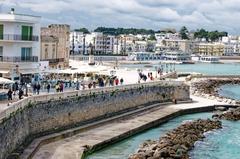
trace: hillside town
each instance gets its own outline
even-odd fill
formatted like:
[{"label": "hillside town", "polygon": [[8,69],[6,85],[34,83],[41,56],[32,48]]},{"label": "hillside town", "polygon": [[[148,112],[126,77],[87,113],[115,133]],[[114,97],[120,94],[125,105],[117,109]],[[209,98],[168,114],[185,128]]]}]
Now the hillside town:
[{"label": "hillside town", "polygon": [[150,0],[105,0],[99,1],[57,0],[41,1],[27,0],[0,0],[0,144],[0,159],[132,159],[184,159],[197,158],[202,159],[209,158],[228,159],[239,158],[240,142],[239,134],[240,102],[240,34],[237,18],[240,9],[235,1],[226,2],[221,0],[198,1],[194,0],[182,1]]},{"label": "hillside town", "polygon": [[[228,33],[215,31],[211,32],[201,29],[194,32],[188,31],[186,27],[182,27],[180,31],[173,29],[168,29],[157,31],[142,29],[117,29],[100,27],[91,32],[87,28],[73,29],[67,24],[50,24],[46,27],[40,26],[41,17],[32,15],[17,14],[13,8],[10,13],[0,14],[0,72],[1,77],[5,77],[14,80],[19,80],[21,76],[26,79],[44,69],[66,69],[70,68],[69,61],[71,58],[78,57],[83,60],[87,60],[92,48],[94,56],[101,57],[101,60],[110,60],[115,61],[119,55],[121,60],[148,60],[161,59],[166,52],[180,52],[186,58],[185,54],[189,59],[194,56],[200,56],[216,58],[239,59],[240,51],[240,37],[236,36],[228,35]],[[135,53],[140,54],[137,58],[126,58]]]}]

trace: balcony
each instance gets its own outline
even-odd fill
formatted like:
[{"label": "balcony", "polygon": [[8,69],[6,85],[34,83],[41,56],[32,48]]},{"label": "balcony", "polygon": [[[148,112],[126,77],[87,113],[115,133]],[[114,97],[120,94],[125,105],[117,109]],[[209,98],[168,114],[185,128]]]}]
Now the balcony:
[{"label": "balcony", "polygon": [[6,56],[2,56],[4,57],[0,57],[0,62],[9,62],[13,63],[20,62],[38,62],[38,56],[23,57],[17,56],[10,57]]},{"label": "balcony", "polygon": [[0,41],[3,41],[1,40],[6,41],[39,41],[39,37],[37,36],[25,36],[14,34],[1,34],[0,37]]}]

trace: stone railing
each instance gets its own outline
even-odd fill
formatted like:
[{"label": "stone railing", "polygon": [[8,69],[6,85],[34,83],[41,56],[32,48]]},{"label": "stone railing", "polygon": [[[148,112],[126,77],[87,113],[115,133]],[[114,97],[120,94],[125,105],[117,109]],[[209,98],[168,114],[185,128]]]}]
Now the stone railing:
[{"label": "stone railing", "polygon": [[13,113],[19,109],[23,108],[26,106],[30,103],[45,101],[61,99],[68,98],[68,97],[81,96],[87,95],[95,93],[110,92],[116,90],[125,90],[137,88],[141,87],[145,87],[157,85],[167,86],[169,85],[176,86],[180,86],[184,83],[183,82],[177,81],[153,81],[155,82],[151,82],[136,84],[123,85],[111,87],[105,87],[93,89],[85,90],[68,91],[60,93],[50,94],[41,95],[31,96],[23,99],[14,103],[10,104],[9,108],[8,108],[0,113],[0,121],[3,119],[8,117]]}]

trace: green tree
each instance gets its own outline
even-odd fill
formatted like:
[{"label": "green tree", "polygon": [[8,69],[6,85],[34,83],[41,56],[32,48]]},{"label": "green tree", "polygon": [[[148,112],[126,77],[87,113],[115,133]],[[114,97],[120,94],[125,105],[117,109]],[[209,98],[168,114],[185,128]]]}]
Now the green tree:
[{"label": "green tree", "polygon": [[199,29],[201,30],[197,30],[194,34],[194,38],[206,38],[207,40],[208,36],[208,31],[207,31],[204,29]]},{"label": "green tree", "polygon": [[85,34],[89,34],[90,33],[88,29],[86,28],[81,28],[79,29],[75,29],[75,31],[82,32]]},{"label": "green tree", "polygon": [[150,38],[149,36],[148,40],[155,41],[157,40],[155,36],[156,35],[150,35]]},{"label": "green tree", "polygon": [[188,34],[188,30],[184,25],[180,30],[180,35],[182,39],[189,39]]}]

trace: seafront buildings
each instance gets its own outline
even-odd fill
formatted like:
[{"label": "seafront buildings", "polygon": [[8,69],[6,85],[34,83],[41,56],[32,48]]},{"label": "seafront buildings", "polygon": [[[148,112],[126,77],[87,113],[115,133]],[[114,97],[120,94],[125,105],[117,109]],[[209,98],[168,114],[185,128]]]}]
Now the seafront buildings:
[{"label": "seafront buildings", "polygon": [[223,56],[224,54],[224,44],[220,43],[197,43],[196,45],[195,43],[194,52],[194,53],[198,55],[209,56]]},{"label": "seafront buildings", "polygon": [[37,16],[28,15],[20,14],[15,13],[13,8],[10,13],[4,14],[0,14],[0,72],[1,76],[9,78],[15,80],[19,80],[21,75],[21,78],[31,82],[32,75],[37,69],[38,71],[40,56],[40,23],[41,17]]}]

